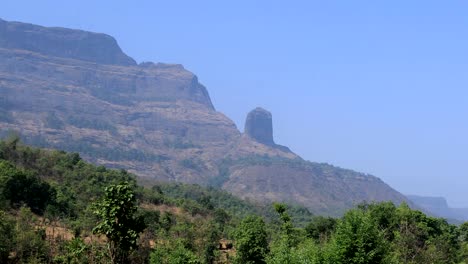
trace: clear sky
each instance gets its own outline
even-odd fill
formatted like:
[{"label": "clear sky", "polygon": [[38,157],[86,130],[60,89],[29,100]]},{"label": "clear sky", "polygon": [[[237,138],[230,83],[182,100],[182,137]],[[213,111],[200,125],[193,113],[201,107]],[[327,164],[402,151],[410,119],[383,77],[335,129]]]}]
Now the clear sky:
[{"label": "clear sky", "polygon": [[330,163],[338,166],[376,175],[404,194],[445,196],[451,206],[468,208],[468,2],[464,0],[442,1],[421,0],[363,1],[273,1],[238,0],[234,1],[103,1],[91,0],[69,1],[1,0],[0,18],[44,25],[68,27],[106,33],[115,37],[125,52],[139,62],[146,61],[180,63],[196,74],[209,91],[215,107],[235,121],[239,129],[243,130],[246,113],[258,105],[273,112],[275,141],[287,146],[307,160]]}]

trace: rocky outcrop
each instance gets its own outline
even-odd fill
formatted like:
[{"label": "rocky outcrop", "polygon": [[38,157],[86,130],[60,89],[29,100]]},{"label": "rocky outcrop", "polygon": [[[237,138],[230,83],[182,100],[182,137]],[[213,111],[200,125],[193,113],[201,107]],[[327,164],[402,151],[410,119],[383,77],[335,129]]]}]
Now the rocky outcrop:
[{"label": "rocky outcrop", "polygon": [[249,138],[256,142],[263,144],[275,149],[288,153],[292,153],[288,147],[276,144],[273,138],[273,127],[272,114],[268,111],[260,107],[258,107],[248,113],[245,124],[245,130],[244,134]]},{"label": "rocky outcrop", "polygon": [[245,134],[247,135],[256,141],[268,145],[275,145],[273,138],[273,133],[272,116],[270,112],[262,108],[258,107],[257,108],[248,113],[245,124]]},{"label": "rocky outcrop", "polygon": [[219,186],[239,196],[262,201],[286,201],[305,205],[315,213],[333,213],[350,207],[363,200],[391,200],[397,202],[404,200],[403,196],[375,177],[321,164],[306,162],[285,147],[274,144],[271,112],[258,108],[248,114],[244,135],[239,132],[232,120],[214,109],[207,91],[195,75],[180,65],[146,62],[138,65],[129,57],[125,55],[112,37],[102,34],[59,28],[48,28],[27,24],[0,20],[0,136],[11,130],[18,131],[26,142],[38,146],[56,148],[80,153],[84,158],[95,163],[117,168],[124,168],[140,176],[160,180],[178,181]]}]

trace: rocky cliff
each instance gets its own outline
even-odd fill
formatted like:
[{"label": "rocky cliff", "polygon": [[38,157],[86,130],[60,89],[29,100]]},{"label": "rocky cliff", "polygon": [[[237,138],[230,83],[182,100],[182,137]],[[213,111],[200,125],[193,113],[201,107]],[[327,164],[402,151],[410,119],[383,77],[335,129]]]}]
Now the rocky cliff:
[{"label": "rocky cliff", "polygon": [[376,177],[334,167],[329,165],[306,162],[288,149],[275,143],[273,137],[272,115],[264,109],[255,109],[247,117],[245,133],[241,133],[230,119],[214,109],[206,88],[198,82],[197,77],[180,65],[147,62],[139,64],[122,52],[116,41],[108,35],[60,28],[49,28],[27,24],[0,20],[0,133],[5,134],[12,130],[19,132],[28,143],[78,152],[87,159],[98,164],[126,169],[141,176],[162,180],[172,180],[218,186],[240,196],[261,201],[286,201],[305,205],[315,212],[336,214],[362,200],[390,200],[401,203],[405,198]]},{"label": "rocky cliff", "polygon": [[57,57],[70,58],[103,64],[111,64],[128,66],[137,64],[134,60],[122,52],[115,39],[108,35],[89,32],[78,30],[74,30],[63,28],[47,28],[30,24],[14,22],[8,22],[0,19],[0,47],[3,48],[19,50],[27,50]]}]

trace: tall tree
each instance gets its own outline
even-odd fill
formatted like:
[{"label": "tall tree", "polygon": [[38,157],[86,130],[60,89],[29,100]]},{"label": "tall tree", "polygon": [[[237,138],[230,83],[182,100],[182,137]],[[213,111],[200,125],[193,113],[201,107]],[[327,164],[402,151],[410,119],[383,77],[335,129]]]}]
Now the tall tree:
[{"label": "tall tree", "polygon": [[383,234],[377,227],[375,223],[367,213],[362,210],[354,209],[347,212],[340,222],[338,223],[333,241],[335,259],[335,263],[365,264],[378,263],[384,263],[387,253],[386,249],[387,247]]},{"label": "tall tree", "polygon": [[265,258],[268,253],[268,247],[267,234],[265,228],[265,224],[262,218],[255,216],[248,216],[242,220],[237,229],[235,234],[236,242],[237,257],[236,259],[237,263],[248,264],[260,264],[265,263]]},{"label": "tall tree", "polygon": [[127,181],[120,184],[110,186],[105,188],[105,194],[103,199],[96,204],[95,214],[99,216],[101,220],[93,230],[94,233],[103,234],[108,238],[110,255],[111,259],[113,263],[126,263],[129,252],[137,247],[137,241],[139,234],[144,230],[145,225],[142,217],[134,217],[137,210],[136,198],[133,190]]},{"label": "tall tree", "polygon": [[294,244],[293,230],[293,226],[291,218],[287,212],[287,208],[285,204],[280,203],[276,203],[273,205],[276,212],[277,212],[282,223],[280,236],[272,243],[271,248],[271,252],[268,257],[267,262],[273,264],[289,264],[293,263],[292,248]]}]

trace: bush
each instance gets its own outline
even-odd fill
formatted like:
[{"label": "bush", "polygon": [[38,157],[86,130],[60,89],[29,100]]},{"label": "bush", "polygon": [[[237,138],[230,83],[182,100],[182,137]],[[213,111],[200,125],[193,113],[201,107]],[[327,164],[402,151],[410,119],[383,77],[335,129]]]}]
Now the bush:
[{"label": "bush", "polygon": [[1,161],[0,166],[0,187],[4,199],[9,201],[11,206],[18,209],[22,204],[26,204],[35,213],[42,214],[49,203],[55,203],[56,190],[47,183],[43,181],[36,176],[29,172],[16,169],[12,165],[5,161]]},{"label": "bush", "polygon": [[10,253],[14,248],[16,235],[15,229],[14,220],[9,217],[2,211],[0,211],[0,263],[7,263],[8,258]]}]

